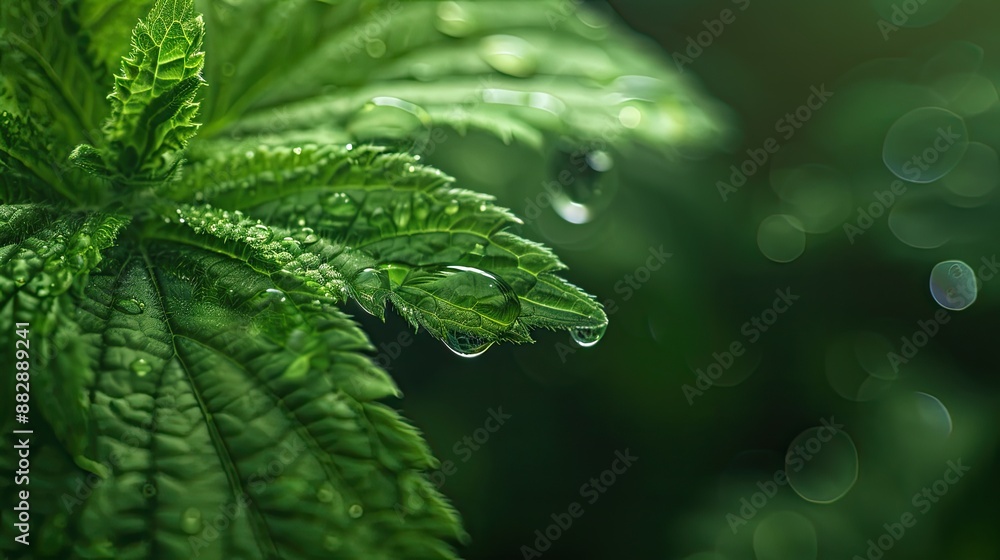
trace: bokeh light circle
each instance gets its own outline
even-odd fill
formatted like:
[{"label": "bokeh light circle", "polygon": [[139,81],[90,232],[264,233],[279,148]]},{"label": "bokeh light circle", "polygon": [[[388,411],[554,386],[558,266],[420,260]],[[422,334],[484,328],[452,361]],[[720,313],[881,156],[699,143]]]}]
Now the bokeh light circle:
[{"label": "bokeh light circle", "polygon": [[837,501],[849,492],[857,480],[859,460],[857,450],[851,437],[833,422],[805,430],[790,443],[785,459],[785,467],[789,485],[801,497],[809,502],[825,504]]},{"label": "bokeh light circle", "polygon": [[929,183],[939,179],[955,168],[962,159],[968,146],[968,133],[965,122],[959,115],[940,107],[922,107],[909,112],[900,117],[888,130],[883,146],[883,160],[887,168],[900,179],[915,183]]}]

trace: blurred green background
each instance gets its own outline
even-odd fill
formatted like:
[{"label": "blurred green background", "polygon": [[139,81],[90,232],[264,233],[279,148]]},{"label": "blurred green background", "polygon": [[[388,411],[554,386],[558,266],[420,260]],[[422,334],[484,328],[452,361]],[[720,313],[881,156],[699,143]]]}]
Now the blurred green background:
[{"label": "blurred green background", "polygon": [[[1000,7],[993,0],[671,1],[622,0],[594,5],[647,36],[669,65],[674,52],[690,56],[682,76],[701,82],[705,95],[728,107],[730,139],[709,153],[631,148],[594,156],[589,173],[579,175],[581,208],[537,198],[566,162],[566,151],[544,158],[485,136],[464,137],[427,158],[457,177],[463,187],[489,192],[526,221],[521,232],[556,249],[570,269],[566,277],[607,303],[611,323],[601,343],[582,349],[563,333],[538,333],[536,345],[495,347],[478,359],[461,359],[425,335],[403,339],[409,345],[392,346],[406,326],[392,314],[386,325],[358,313],[407,397],[394,403],[424,431],[437,457],[454,467],[433,475],[462,514],[473,542],[461,552],[469,559],[525,558],[525,550],[576,501],[584,512],[541,553],[542,558],[692,558],[698,560],[872,558],[903,558],[1000,559],[996,508],[1000,412],[995,347],[999,288],[979,268],[999,253],[1000,115],[996,86],[1000,81]],[[908,362],[893,368],[889,357],[940,311],[927,286],[935,263],[962,259],[979,277],[978,299],[964,311],[949,311]],[[938,125],[964,127],[960,140],[935,162],[919,182],[901,181],[890,203],[897,156],[937,131]],[[788,470],[792,482],[765,496],[793,443],[804,443],[832,418],[844,432]],[[722,200],[718,185],[773,136],[779,147],[747,182]],[[614,465],[616,450],[638,457],[592,504],[580,487]],[[701,394],[684,392],[709,365],[735,342],[745,351]],[[822,87],[834,94],[786,137],[778,124]],[[734,16],[695,58],[685,51],[728,8]],[[778,289],[798,297],[785,313],[770,314]],[[483,431],[491,409],[511,416],[496,432]],[[659,248],[671,254],[662,266],[643,268]],[[970,468],[960,479],[945,474],[950,460]],[[744,324],[762,316],[775,322],[765,331]],[[914,13],[893,25],[893,5]],[[876,210],[869,229],[857,208]],[[856,225],[864,234],[849,236],[843,224]]]}]

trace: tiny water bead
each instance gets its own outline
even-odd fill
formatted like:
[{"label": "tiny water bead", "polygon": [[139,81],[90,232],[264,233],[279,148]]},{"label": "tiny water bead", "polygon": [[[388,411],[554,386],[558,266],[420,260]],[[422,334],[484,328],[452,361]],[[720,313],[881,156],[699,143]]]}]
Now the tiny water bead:
[{"label": "tiny water bead", "polygon": [[201,511],[193,507],[189,507],[181,514],[180,523],[181,530],[190,535],[195,534],[202,530],[203,524]]},{"label": "tiny water bead", "polygon": [[955,311],[966,309],[974,303],[978,294],[977,282],[974,271],[966,263],[956,260],[948,260],[936,264],[931,271],[930,280],[930,292],[935,301],[943,308]]},{"label": "tiny water bead", "polygon": [[130,365],[130,370],[138,376],[142,377],[146,375],[152,371],[152,366],[145,358],[140,358],[133,361]]},{"label": "tiny water bead", "polygon": [[598,326],[580,326],[572,328],[570,331],[571,336],[576,343],[583,347],[591,347],[597,344],[603,336],[607,327],[607,322]]},{"label": "tiny water bead", "polygon": [[809,502],[825,504],[837,501],[849,492],[857,480],[859,463],[857,450],[852,439],[841,427],[831,420],[818,427],[807,429],[797,436],[791,443],[786,454],[785,467],[786,475],[790,486],[799,496]]},{"label": "tiny water bead", "polygon": [[487,351],[493,344],[493,342],[471,333],[448,332],[443,342],[452,352],[461,357],[466,358],[473,358],[481,355]]},{"label": "tiny water bead", "polygon": [[514,77],[525,78],[532,76],[537,71],[539,56],[536,48],[524,39],[510,35],[494,35],[484,38],[479,44],[479,55],[492,67],[496,70]]},{"label": "tiny water bead", "polygon": [[591,221],[610,205],[618,191],[619,185],[618,176],[613,156],[607,151],[579,147],[571,150],[559,149],[553,158],[551,166],[551,180],[545,184],[545,195],[551,197],[551,204],[556,213],[566,221],[575,224],[584,224]]},{"label": "tiny water bead", "polygon": [[883,146],[883,160],[887,168],[900,179],[915,183],[930,183],[943,177],[959,164],[966,152],[969,142],[965,121],[955,113],[939,107],[922,107],[904,114],[888,130]]},{"label": "tiny water bead", "polygon": [[763,255],[774,262],[785,263],[794,261],[804,253],[806,242],[805,228],[799,220],[793,216],[782,214],[768,216],[758,226],[757,241],[758,247]]},{"label": "tiny water bead", "polygon": [[115,307],[117,310],[130,315],[137,315],[143,313],[145,307],[144,303],[135,298],[126,299],[120,300],[116,303]]},{"label": "tiny water bead", "polygon": [[142,487],[142,493],[144,497],[149,498],[155,497],[157,494],[157,490],[155,485],[151,483],[145,483]]},{"label": "tiny water bead", "polygon": [[358,519],[362,516],[364,512],[363,507],[359,504],[354,504],[349,507],[348,512],[349,516],[354,519]]}]

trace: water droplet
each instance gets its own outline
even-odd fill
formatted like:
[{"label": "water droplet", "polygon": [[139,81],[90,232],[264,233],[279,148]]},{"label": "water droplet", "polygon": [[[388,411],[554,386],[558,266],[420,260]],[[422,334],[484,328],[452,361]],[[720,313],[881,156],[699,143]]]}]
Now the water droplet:
[{"label": "water droplet", "polygon": [[395,206],[394,213],[394,220],[398,229],[404,229],[409,222],[410,216],[410,201],[403,201]]},{"label": "water droplet", "polygon": [[443,342],[449,349],[457,355],[466,358],[471,358],[479,356],[487,351],[492,346],[493,342],[471,333],[463,333],[449,332]]},{"label": "water droplet", "polygon": [[943,308],[956,311],[966,309],[976,300],[978,293],[977,281],[974,272],[970,266],[961,261],[951,260],[938,263],[932,269],[930,277],[930,290],[933,298]]},{"label": "water droplet", "polygon": [[954,169],[963,158],[969,142],[965,121],[953,112],[938,107],[924,107],[909,112],[898,119],[888,131],[883,147],[883,160],[888,169],[899,178],[915,183],[929,183],[941,178]]},{"label": "water droplet", "polygon": [[464,7],[457,2],[451,1],[438,3],[436,12],[437,18],[435,24],[436,28],[442,33],[454,37],[463,37],[471,33],[474,29],[474,21],[472,17]]},{"label": "water droplet", "polygon": [[142,488],[142,493],[144,497],[149,498],[156,496],[157,492],[156,486],[151,483],[145,483]]},{"label": "water droplet", "polygon": [[601,339],[606,331],[607,323],[597,326],[575,327],[571,329],[570,333],[574,341],[579,345],[583,347],[590,347],[596,345]]},{"label": "water droplet", "polygon": [[372,58],[380,58],[387,52],[387,46],[381,39],[372,39],[366,43],[365,48],[368,55]]},{"label": "water droplet", "polygon": [[444,207],[444,212],[449,215],[453,215],[458,212],[459,208],[459,204],[457,200],[453,199]]},{"label": "water droplet", "polygon": [[328,503],[332,502],[336,494],[335,490],[332,485],[328,482],[323,482],[320,486],[316,494],[317,500],[323,503]]},{"label": "water droplet", "polygon": [[349,516],[354,519],[360,518],[363,514],[363,507],[359,504],[354,504],[349,507],[348,512]]},{"label": "water droplet", "polygon": [[192,535],[198,533],[202,528],[202,514],[197,508],[191,507],[185,510],[181,515],[180,524],[181,530],[188,534]]},{"label": "water droplet", "polygon": [[133,373],[140,377],[147,375],[152,369],[152,367],[148,361],[143,358],[140,358],[135,360],[130,364],[130,368]]},{"label": "water droplet", "polygon": [[135,315],[143,313],[145,307],[144,303],[135,298],[126,299],[119,300],[114,307],[119,311],[131,315]]},{"label": "water droplet", "polygon": [[253,296],[247,301],[246,305],[252,309],[259,312],[274,304],[284,303],[286,300],[286,294],[279,289],[269,288],[259,292]]},{"label": "water droplet", "polygon": [[842,498],[854,485],[858,476],[858,453],[853,441],[848,434],[841,429],[828,425],[806,429],[792,441],[786,454],[786,474],[789,484],[795,492],[805,500],[815,503],[832,503]]},{"label": "water droplet", "polygon": [[354,216],[356,212],[356,208],[352,199],[347,194],[338,192],[333,194],[326,199],[325,204],[325,211],[328,215],[339,218],[350,218]]},{"label": "water droplet", "polygon": [[301,155],[302,151],[303,151],[301,147],[296,147],[292,150],[295,155]]},{"label": "water droplet", "polygon": [[553,209],[566,221],[576,224],[588,223],[611,204],[619,188],[618,177],[611,154],[602,150],[589,150],[585,148],[579,148],[572,151],[559,149],[553,159],[551,174],[556,179],[547,183],[546,187],[552,198]]},{"label": "water droplet", "polygon": [[538,68],[538,53],[534,46],[522,38],[510,35],[492,35],[481,40],[479,47],[479,55],[492,67],[498,71],[515,77],[526,78],[535,74]]},{"label": "water droplet", "polygon": [[261,224],[256,224],[252,229],[251,237],[256,241],[261,242],[266,242],[271,240],[273,236],[273,232],[271,230],[268,226]]}]

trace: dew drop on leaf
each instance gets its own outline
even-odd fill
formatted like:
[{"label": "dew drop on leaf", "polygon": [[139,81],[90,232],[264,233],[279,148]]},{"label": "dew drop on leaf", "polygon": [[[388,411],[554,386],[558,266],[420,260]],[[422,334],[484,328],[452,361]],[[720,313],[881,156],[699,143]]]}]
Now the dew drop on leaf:
[{"label": "dew drop on leaf", "polygon": [[574,341],[579,345],[583,347],[589,347],[593,346],[599,342],[606,331],[607,323],[599,326],[579,326],[571,329],[571,335]]},{"label": "dew drop on leaf", "polygon": [[152,369],[152,367],[148,361],[143,358],[140,358],[135,360],[130,364],[130,368],[133,373],[140,377],[147,375]]},{"label": "dew drop on leaf", "polygon": [[181,515],[180,524],[181,530],[188,534],[197,534],[202,528],[202,514],[197,508],[191,507],[185,510]]},{"label": "dew drop on leaf", "polygon": [[132,315],[136,315],[141,314],[144,310],[145,304],[134,297],[129,299],[125,299],[119,300],[114,307],[120,312]]},{"label": "dew drop on leaf", "polygon": [[349,516],[354,519],[360,518],[363,514],[363,507],[359,504],[354,504],[349,507],[348,512]]},{"label": "dew drop on leaf", "polygon": [[142,488],[142,493],[144,497],[149,498],[155,497],[157,493],[157,490],[155,485],[151,483],[145,483]]},{"label": "dew drop on leaf", "polygon": [[444,209],[444,212],[449,215],[453,215],[459,211],[459,205],[458,201],[453,199],[447,205]]},{"label": "dew drop on leaf", "polygon": [[526,78],[535,74],[538,67],[538,53],[535,47],[522,38],[510,35],[493,35],[483,39],[479,46],[479,55],[494,69],[508,75],[521,78]]},{"label": "dew drop on leaf", "polygon": [[463,37],[468,35],[474,30],[474,21],[472,17],[464,7],[457,2],[451,1],[439,3],[436,11],[437,18],[435,24],[436,28],[442,33],[454,37]]},{"label": "dew drop on leaf", "polygon": [[493,342],[471,333],[460,333],[450,332],[445,336],[444,344],[453,352],[457,355],[466,358],[473,358],[482,355],[492,346]]}]

